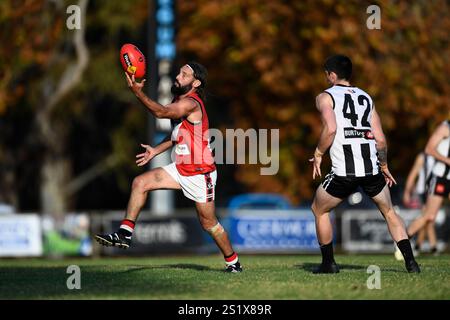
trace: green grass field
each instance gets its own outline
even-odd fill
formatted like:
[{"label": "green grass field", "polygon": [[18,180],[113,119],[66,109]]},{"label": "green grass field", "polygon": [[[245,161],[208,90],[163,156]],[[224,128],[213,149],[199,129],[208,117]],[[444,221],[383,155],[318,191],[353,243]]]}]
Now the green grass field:
[{"label": "green grass field", "polygon": [[[312,268],[321,260],[319,255],[260,255],[240,255],[241,261],[245,269],[242,274],[227,274],[223,272],[223,261],[219,255],[204,256],[149,257],[141,258],[92,258],[54,260],[44,259],[0,259],[0,299],[188,299],[212,299],[216,300],[229,299],[235,300],[244,299],[284,300],[321,299],[450,299],[450,255],[443,255],[438,257],[420,256],[418,261],[422,269],[422,274],[408,274],[405,270],[402,262],[396,261],[392,255],[338,255],[336,259],[341,268],[341,273],[332,275],[316,275],[311,273]],[[66,272],[68,265],[79,265],[81,272],[81,290],[69,290],[66,285],[67,280],[71,275]],[[378,265],[381,270],[381,289],[368,289],[366,283],[371,274],[366,273],[369,265]]]}]

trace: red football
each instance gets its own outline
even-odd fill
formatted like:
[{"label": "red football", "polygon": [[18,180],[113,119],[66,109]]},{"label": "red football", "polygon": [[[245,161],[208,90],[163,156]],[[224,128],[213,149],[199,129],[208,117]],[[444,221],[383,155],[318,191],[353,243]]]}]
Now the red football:
[{"label": "red football", "polygon": [[123,69],[130,75],[134,74],[136,78],[141,78],[145,75],[146,69],[145,57],[143,54],[135,45],[127,43],[122,46],[120,52],[120,59]]}]

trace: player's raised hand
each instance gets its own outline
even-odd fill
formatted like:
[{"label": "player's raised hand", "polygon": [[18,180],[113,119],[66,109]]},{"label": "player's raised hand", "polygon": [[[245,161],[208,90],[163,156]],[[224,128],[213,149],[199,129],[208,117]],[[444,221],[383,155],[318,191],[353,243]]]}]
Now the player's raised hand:
[{"label": "player's raised hand", "polygon": [[388,185],[390,187],[395,184],[396,185],[397,183],[395,179],[393,177],[388,168],[387,164],[385,164],[380,166],[382,172],[385,178],[386,182]]},{"label": "player's raised hand", "polygon": [[136,94],[141,91],[144,86],[146,79],[144,79],[140,82],[137,82],[134,75],[132,75],[130,76],[126,71],[125,73],[128,87]]},{"label": "player's raised hand", "polygon": [[152,159],[156,156],[156,154],[155,149],[148,145],[141,144],[142,147],[145,148],[146,151],[143,153],[136,155],[136,158],[138,158],[138,160],[136,160],[136,162],[138,166],[142,166],[146,164]]}]

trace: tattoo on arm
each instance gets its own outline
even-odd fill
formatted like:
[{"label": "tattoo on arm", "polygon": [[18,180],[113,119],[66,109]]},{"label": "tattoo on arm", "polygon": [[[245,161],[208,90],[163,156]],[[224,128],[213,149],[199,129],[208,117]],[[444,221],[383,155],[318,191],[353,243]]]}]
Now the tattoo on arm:
[{"label": "tattoo on arm", "polygon": [[383,165],[387,163],[387,148],[385,147],[383,148],[378,150],[378,159],[381,165]]}]

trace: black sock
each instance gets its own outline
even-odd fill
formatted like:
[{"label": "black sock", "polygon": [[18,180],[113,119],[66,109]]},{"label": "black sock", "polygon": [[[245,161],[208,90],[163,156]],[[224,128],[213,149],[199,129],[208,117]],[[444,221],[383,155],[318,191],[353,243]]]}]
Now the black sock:
[{"label": "black sock", "polygon": [[330,264],[334,262],[333,248],[333,244],[331,241],[329,244],[321,245],[320,248],[322,255],[322,264]]},{"label": "black sock", "polygon": [[405,260],[405,262],[409,261],[414,260],[414,258],[411,246],[409,239],[404,239],[397,242],[397,245],[401,252]]},{"label": "black sock", "polygon": [[416,251],[420,251],[420,249],[421,245],[417,243],[415,245],[415,249]]}]

